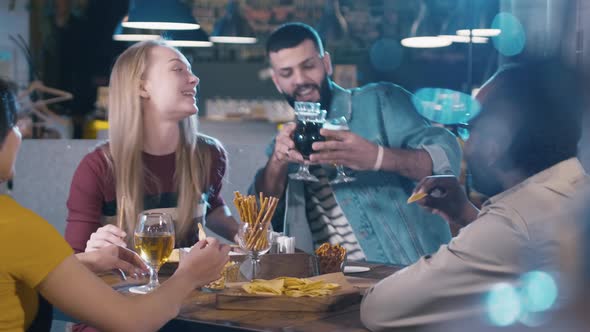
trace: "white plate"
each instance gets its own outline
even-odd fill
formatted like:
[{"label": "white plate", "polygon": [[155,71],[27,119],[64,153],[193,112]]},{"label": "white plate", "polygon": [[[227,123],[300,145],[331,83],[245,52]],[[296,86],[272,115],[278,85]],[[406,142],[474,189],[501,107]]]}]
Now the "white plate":
[{"label": "white plate", "polygon": [[346,273],[358,273],[370,271],[370,269],[369,267],[359,266],[345,266],[343,272]]}]

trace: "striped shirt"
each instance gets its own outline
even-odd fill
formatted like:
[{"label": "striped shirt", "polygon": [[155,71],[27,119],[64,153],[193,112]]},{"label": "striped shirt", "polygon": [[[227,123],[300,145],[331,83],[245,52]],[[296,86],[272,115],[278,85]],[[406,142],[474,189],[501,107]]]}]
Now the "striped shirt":
[{"label": "striped shirt", "polygon": [[325,170],[320,166],[310,166],[310,172],[320,180],[319,182],[305,182],[305,188],[306,210],[307,218],[311,230],[315,248],[326,242],[333,244],[338,244],[345,248],[347,252],[347,259],[355,261],[365,260],[366,258],[350,225],[342,210],[336,200],[331,186]]}]

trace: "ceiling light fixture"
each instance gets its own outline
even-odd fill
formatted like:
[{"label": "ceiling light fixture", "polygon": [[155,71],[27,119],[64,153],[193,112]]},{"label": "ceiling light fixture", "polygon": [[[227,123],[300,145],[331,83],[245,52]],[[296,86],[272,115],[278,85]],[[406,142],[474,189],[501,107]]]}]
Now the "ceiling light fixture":
[{"label": "ceiling light fixture", "polygon": [[127,22],[123,22],[124,27],[143,29],[178,30],[192,30],[199,29],[200,26],[192,15],[192,11],[190,7],[179,0],[131,0],[130,3]]},{"label": "ceiling light fixture", "polygon": [[136,42],[146,40],[154,40],[160,38],[160,33],[148,30],[142,29],[129,28],[123,27],[122,23],[127,21],[127,16],[125,16],[121,22],[117,26],[113,34],[113,40],[118,41],[132,42]]},{"label": "ceiling light fixture", "polygon": [[499,29],[472,29],[470,35],[470,30],[468,29],[460,29],[462,30],[457,30],[457,35],[462,36],[469,36],[471,35],[475,37],[495,37],[501,34],[501,30]]},{"label": "ceiling light fixture", "polygon": [[488,42],[489,38],[485,37],[473,37],[458,35],[441,35],[437,36],[439,37],[451,40],[454,43],[469,43],[471,38],[471,42],[477,44],[484,44]]},{"label": "ceiling light fixture", "polygon": [[420,37],[411,37],[402,39],[401,42],[402,46],[410,48],[438,48],[450,46],[452,43],[452,41],[448,39],[436,36],[424,36]]},{"label": "ceiling light fixture", "polygon": [[206,32],[201,29],[196,30],[175,30],[167,31],[163,34],[163,38],[165,43],[171,46],[178,47],[210,47],[214,44],[210,40]]}]

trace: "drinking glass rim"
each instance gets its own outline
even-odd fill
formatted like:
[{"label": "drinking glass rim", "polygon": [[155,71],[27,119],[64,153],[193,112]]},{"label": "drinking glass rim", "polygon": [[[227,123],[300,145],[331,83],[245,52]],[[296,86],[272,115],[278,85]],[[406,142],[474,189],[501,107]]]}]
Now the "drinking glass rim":
[{"label": "drinking glass rim", "polygon": [[155,212],[147,211],[143,211],[145,212],[141,212],[140,215],[150,216],[161,215],[166,215],[170,217],[171,217],[171,214],[167,212],[161,212],[159,211]]}]

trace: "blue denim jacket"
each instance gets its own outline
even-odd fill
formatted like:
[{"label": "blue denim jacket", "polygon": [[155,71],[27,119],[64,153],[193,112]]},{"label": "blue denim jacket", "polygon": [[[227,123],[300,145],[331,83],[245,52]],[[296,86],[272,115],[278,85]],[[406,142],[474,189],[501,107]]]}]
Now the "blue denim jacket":
[{"label": "blue denim jacket", "polygon": [[[413,181],[395,173],[382,171],[360,171],[355,173],[356,181],[333,186],[334,195],[348,220],[363,250],[368,261],[396,264],[411,264],[422,256],[436,251],[440,245],[450,241],[450,231],[447,223],[439,217],[425,211],[416,204],[405,204],[415,185]],[[353,90],[346,90],[332,83],[333,97],[327,118],[348,117],[350,130],[363,138],[386,147],[427,150],[433,160],[433,174],[460,174],[461,151],[454,135],[445,129],[432,126],[416,112],[408,92],[398,86],[388,83],[377,83]],[[273,221],[273,226],[296,238],[296,247],[307,252],[313,252],[313,243],[305,208],[304,182],[289,180]],[[298,165],[291,164],[288,173],[296,173]],[[274,148],[274,140],[266,151],[270,157]],[[254,182],[248,191],[255,194]],[[261,168],[256,176],[261,176]]]}]

